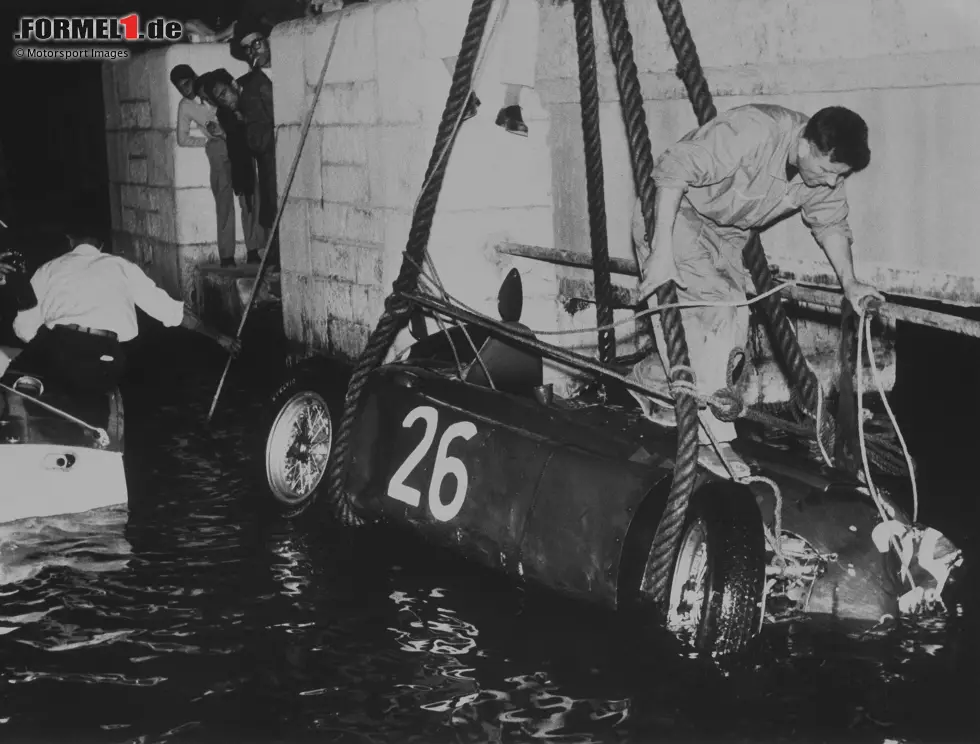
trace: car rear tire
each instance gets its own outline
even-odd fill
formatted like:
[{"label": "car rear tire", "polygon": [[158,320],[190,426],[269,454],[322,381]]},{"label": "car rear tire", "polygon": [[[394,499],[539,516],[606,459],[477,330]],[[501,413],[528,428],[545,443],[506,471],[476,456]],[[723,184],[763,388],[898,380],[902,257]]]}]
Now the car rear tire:
[{"label": "car rear tire", "polygon": [[263,503],[285,518],[297,518],[311,507],[325,486],[337,427],[342,413],[342,403],[346,386],[325,370],[325,365],[310,365],[291,373],[272,395],[267,416],[261,455],[268,496]]},{"label": "car rear tire", "polygon": [[699,651],[714,655],[735,653],[744,649],[758,631],[765,576],[765,540],[760,512],[749,489],[720,485],[705,487],[694,494],[689,506],[675,563],[666,617],[668,629]]}]

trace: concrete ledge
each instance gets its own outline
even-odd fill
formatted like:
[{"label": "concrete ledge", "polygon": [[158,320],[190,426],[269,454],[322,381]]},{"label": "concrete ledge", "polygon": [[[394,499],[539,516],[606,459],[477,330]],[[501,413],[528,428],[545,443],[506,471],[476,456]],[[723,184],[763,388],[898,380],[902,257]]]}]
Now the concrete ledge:
[{"label": "concrete ledge", "polygon": [[[225,268],[217,266],[199,266],[197,269],[200,281],[201,292],[199,307],[195,308],[204,321],[228,333],[236,333],[256,279],[258,266],[254,264],[248,264]],[[259,307],[281,303],[282,292],[279,272],[267,269],[253,307],[253,311]]]},{"label": "concrete ledge", "polygon": [[[980,85],[980,50],[968,49],[948,52],[888,55],[860,60],[846,59],[705,69],[704,73],[713,95],[718,97],[743,96],[797,95],[805,93],[839,92],[923,87]],[[640,73],[639,80],[645,101],[688,100],[686,89],[674,70]],[[537,84],[543,104],[578,103],[580,99],[579,80],[570,77],[538,80]],[[620,102],[614,72],[610,69],[601,70],[598,78],[600,97],[603,102]]]}]

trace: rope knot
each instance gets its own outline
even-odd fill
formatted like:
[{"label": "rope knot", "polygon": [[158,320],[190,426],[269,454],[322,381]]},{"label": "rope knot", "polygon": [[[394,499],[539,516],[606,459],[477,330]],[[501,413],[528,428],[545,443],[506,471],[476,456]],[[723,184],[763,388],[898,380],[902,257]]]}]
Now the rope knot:
[{"label": "rope knot", "polygon": [[[687,394],[698,399],[698,393],[696,385],[696,376],[691,366],[687,365],[676,365],[671,367],[668,373],[669,385],[672,394]],[[679,376],[683,374],[688,375],[688,380]]]},{"label": "rope knot", "polygon": [[731,388],[724,388],[715,392],[708,401],[708,405],[714,415],[719,421],[726,422],[733,422],[740,417],[743,412],[745,407],[742,398],[736,391]]},{"label": "rope knot", "polygon": [[385,300],[384,305],[385,311],[388,315],[396,317],[410,314],[412,307],[412,303],[400,293],[391,293]]}]

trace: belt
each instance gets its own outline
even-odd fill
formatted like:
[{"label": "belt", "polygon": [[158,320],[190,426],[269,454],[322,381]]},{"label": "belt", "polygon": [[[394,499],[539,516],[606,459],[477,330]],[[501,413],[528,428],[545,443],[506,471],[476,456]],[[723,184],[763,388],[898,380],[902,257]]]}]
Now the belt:
[{"label": "belt", "polygon": [[75,331],[92,335],[106,337],[114,340],[118,338],[116,332],[82,326],[75,324],[61,324],[54,327],[57,328],[63,328]]}]

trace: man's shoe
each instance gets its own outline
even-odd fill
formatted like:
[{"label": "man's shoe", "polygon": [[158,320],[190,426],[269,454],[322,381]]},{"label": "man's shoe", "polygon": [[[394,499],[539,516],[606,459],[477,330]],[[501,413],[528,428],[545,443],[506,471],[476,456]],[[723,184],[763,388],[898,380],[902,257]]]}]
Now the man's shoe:
[{"label": "man's shoe", "polygon": [[257,264],[261,263],[261,258],[257,250],[249,250],[247,253],[246,263],[251,264]]},{"label": "man's shoe", "polygon": [[528,126],[523,122],[521,107],[516,105],[505,107],[499,110],[495,123],[503,128],[509,133],[524,137],[528,137]]},{"label": "man's shoe", "polygon": [[235,262],[234,258],[229,257],[227,258],[221,258],[220,263],[220,267],[224,268],[233,267],[235,266]]},{"label": "man's shoe", "polygon": [[466,121],[476,116],[478,109],[481,104],[481,101],[472,91],[468,97],[464,111],[462,116],[461,123]]},{"label": "man's shoe", "polygon": [[702,444],[699,448],[699,464],[720,478],[740,480],[751,475],[752,471],[750,465],[739,455],[735,452],[730,443],[724,442],[719,444],[719,449],[721,453],[721,458],[712,444]]}]

